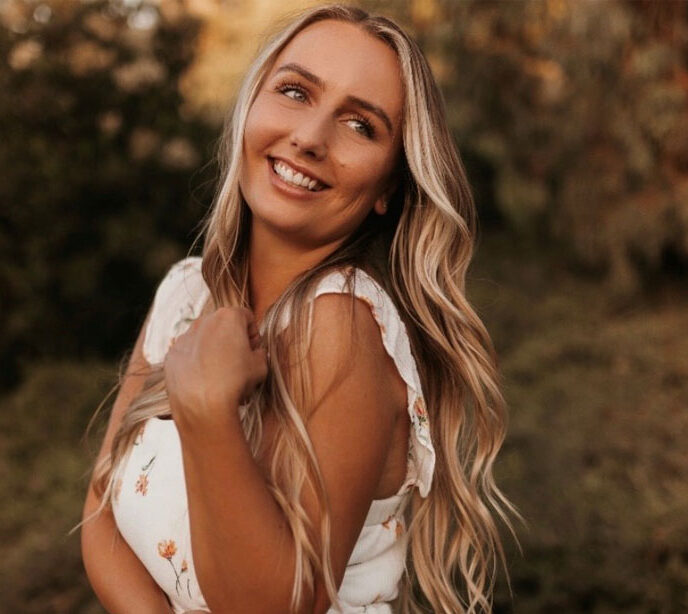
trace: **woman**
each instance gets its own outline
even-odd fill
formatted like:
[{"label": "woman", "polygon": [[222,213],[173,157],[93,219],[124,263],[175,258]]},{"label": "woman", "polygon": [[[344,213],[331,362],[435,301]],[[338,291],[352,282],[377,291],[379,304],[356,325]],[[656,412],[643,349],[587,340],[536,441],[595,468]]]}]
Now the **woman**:
[{"label": "woman", "polygon": [[203,256],[177,262],[161,282],[138,339],[111,416],[85,505],[82,544],[85,568],[96,593],[109,612],[335,612],[418,612],[414,582],[436,613],[490,611],[497,554],[504,555],[488,504],[509,524],[504,508],[519,515],[493,482],[492,465],[504,437],[506,414],[489,335],[463,294],[476,228],[476,216],[467,180],[445,120],[441,97],[421,50],[395,23],[356,8],[333,5],[306,10],[271,40],[249,69],[223,140],[221,186],[203,230]]}]

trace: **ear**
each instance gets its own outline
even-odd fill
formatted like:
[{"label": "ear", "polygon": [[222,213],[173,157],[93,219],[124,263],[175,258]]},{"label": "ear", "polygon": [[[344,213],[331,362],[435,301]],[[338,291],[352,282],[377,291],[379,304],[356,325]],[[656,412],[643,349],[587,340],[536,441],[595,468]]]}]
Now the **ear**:
[{"label": "ear", "polygon": [[394,173],[390,179],[389,185],[376,201],[374,207],[375,212],[380,215],[384,215],[388,211],[390,199],[396,190],[398,185],[398,180],[397,173]]},{"label": "ear", "polygon": [[378,198],[375,203],[373,208],[378,215],[383,215],[387,213],[388,207],[388,200],[386,194],[384,194]]}]

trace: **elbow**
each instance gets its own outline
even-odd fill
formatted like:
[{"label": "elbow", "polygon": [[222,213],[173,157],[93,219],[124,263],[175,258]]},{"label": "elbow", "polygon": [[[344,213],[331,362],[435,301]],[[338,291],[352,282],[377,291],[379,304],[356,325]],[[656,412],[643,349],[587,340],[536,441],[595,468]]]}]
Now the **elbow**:
[{"label": "elbow", "polygon": [[98,543],[98,534],[96,524],[98,518],[93,518],[86,520],[93,511],[93,510],[88,511],[85,507],[82,521],[83,523],[80,528],[80,547],[82,562],[87,577],[92,587],[97,580],[99,575],[98,565],[99,557],[97,557]]},{"label": "elbow", "polygon": [[91,550],[92,540],[92,525],[94,518],[87,520],[94,510],[90,509],[88,499],[84,506],[81,521],[81,525],[79,529],[80,535],[80,549],[83,563],[88,575],[88,563]]},{"label": "elbow", "polygon": [[101,501],[93,492],[90,487],[84,504],[80,529],[80,550],[84,569],[93,589],[102,577],[102,570],[104,545],[112,544],[117,532],[113,517],[106,506],[99,510]]},{"label": "elbow", "polygon": [[85,562],[92,549],[93,536],[95,527],[99,517],[93,515],[98,509],[99,503],[89,487],[89,492],[85,501],[82,513],[80,532],[80,545],[82,558]]},{"label": "elbow", "polygon": [[89,526],[90,523],[85,523],[80,530],[80,547],[82,563],[86,577],[92,589],[96,592],[100,585],[102,575],[100,567],[101,559],[97,556],[96,545],[95,543],[96,539],[92,526]]}]

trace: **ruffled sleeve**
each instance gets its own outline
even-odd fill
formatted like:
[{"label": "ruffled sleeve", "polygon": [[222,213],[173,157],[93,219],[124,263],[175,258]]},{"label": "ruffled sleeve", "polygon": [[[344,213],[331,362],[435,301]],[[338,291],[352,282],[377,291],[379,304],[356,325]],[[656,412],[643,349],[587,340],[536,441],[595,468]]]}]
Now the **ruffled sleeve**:
[{"label": "ruffled sleeve", "polygon": [[[371,276],[358,267],[355,271],[355,282],[352,286],[355,296],[368,304],[376,321],[379,326],[384,347],[393,360],[400,375],[407,385],[407,411],[412,424],[413,435],[409,449],[409,475],[405,483],[416,484],[421,496],[426,497],[430,491],[435,464],[435,450],[431,439],[429,420],[415,360],[412,354],[410,342],[405,326],[390,296]],[[349,293],[346,282],[346,275],[339,270],[325,276],[316,287],[313,298],[326,293]]]},{"label": "ruffled sleeve", "polygon": [[173,339],[184,332],[192,321],[200,314],[209,292],[201,273],[202,257],[187,257],[173,264],[157,288],[153,302],[151,314],[144,337],[143,348],[144,357],[151,364],[162,362]]}]

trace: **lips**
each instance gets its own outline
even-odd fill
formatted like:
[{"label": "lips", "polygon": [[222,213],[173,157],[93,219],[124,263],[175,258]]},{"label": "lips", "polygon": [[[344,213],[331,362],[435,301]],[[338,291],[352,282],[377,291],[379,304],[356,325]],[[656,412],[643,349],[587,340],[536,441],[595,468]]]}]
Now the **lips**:
[{"label": "lips", "polygon": [[294,171],[299,172],[303,175],[313,179],[317,180],[322,187],[321,191],[330,188],[331,186],[325,182],[322,178],[307,168],[300,166],[285,158],[268,156],[271,167],[274,165],[275,161],[280,161],[292,168]]}]

